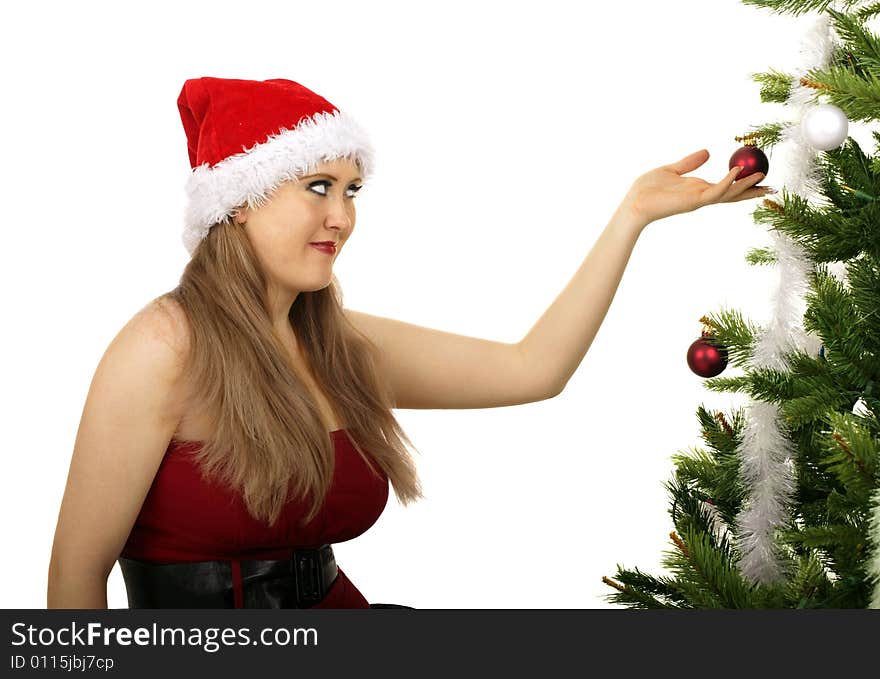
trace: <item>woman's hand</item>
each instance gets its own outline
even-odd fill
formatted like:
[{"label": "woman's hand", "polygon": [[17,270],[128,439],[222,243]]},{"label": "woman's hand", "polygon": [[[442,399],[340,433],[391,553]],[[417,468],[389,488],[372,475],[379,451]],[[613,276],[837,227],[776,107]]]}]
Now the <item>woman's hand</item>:
[{"label": "woman's hand", "polygon": [[765,175],[756,173],[736,182],[736,177],[741,170],[739,166],[735,167],[718,183],[712,184],[696,177],[686,177],[680,176],[701,166],[709,157],[708,150],[702,149],[674,163],[656,168],[637,178],[626,195],[622,204],[644,224],[677,214],[689,212],[706,205],[739,201],[763,196],[774,191],[768,187],[754,187]]}]

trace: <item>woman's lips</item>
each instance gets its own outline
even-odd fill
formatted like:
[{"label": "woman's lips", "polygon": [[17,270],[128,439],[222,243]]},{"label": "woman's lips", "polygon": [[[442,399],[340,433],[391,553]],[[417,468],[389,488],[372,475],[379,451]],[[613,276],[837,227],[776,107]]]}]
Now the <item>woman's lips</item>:
[{"label": "woman's lips", "polygon": [[336,247],[328,244],[324,244],[310,243],[311,246],[326,254],[332,255],[336,253]]}]

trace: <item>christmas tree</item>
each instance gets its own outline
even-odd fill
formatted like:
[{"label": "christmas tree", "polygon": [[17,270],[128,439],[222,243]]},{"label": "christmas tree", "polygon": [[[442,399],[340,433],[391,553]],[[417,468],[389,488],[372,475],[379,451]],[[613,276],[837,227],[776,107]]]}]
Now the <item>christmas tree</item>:
[{"label": "christmas tree", "polygon": [[[788,161],[773,183],[782,191],[755,207],[754,221],[767,227],[772,247],[751,249],[746,258],[752,264],[777,267],[779,287],[773,296],[769,323],[763,328],[728,309],[702,318],[720,357],[743,370],[741,375],[712,377],[704,382],[710,391],[747,393],[749,404],[726,415],[699,407],[697,413],[705,446],[674,454],[674,475],[668,483],[674,532],[662,562],[672,575],[657,577],[618,564],[616,576],[602,580],[614,590],[605,599],[632,608],[880,608],[880,302],[880,157],[867,155],[848,134],[849,121],[880,120],[880,40],[865,24],[880,13],[880,2],[800,0],[742,0],[746,4],[783,14],[818,14],[801,50],[805,63],[796,73],[754,73],[762,101],[781,103],[789,119],[760,125],[743,138],[755,145],[739,150],[765,157],[762,148]],[[880,133],[872,131],[874,143],[880,148]]]}]

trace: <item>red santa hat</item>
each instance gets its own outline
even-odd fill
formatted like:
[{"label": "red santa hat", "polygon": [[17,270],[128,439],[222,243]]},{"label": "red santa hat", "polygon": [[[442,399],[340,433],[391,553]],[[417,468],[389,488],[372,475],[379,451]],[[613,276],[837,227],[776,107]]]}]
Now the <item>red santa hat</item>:
[{"label": "red santa hat", "polygon": [[258,81],[204,77],[185,81],[178,99],[178,106],[186,136],[192,173],[186,183],[187,202],[184,218],[183,243],[191,255],[213,225],[232,214],[241,205],[257,208],[266,202],[269,194],[284,182],[315,171],[317,163],[347,156],[358,163],[364,182],[373,174],[374,151],[367,134],[355,120],[322,97],[297,82],[281,79]]}]

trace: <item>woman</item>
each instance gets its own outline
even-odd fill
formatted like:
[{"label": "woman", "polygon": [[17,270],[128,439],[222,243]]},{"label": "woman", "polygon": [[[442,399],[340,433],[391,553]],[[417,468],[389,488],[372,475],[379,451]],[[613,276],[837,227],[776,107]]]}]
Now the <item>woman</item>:
[{"label": "woman", "polygon": [[739,167],[717,184],[680,176],[704,163],[709,154],[702,151],[638,177],[576,277],[522,342],[510,344],[459,336],[345,309],[331,266],[355,227],[355,197],[373,170],[373,148],[357,123],[318,94],[290,80],[255,81],[202,78],[186,81],[178,101],[192,168],[183,242],[192,256],[176,288],[148,304],[114,338],[97,367],[83,411],[57,525],[48,580],[48,608],[106,608],[106,580],[118,559],[132,607],[272,607],[367,608],[372,606],[335,564],[331,544],[359,536],[377,520],[387,502],[389,482],[403,505],[422,497],[416,470],[405,443],[411,444],[391,412],[395,408],[486,408],[543,400],[558,394],[583,357],[608,308],[638,234],[650,221],[710,204],[765,195],[755,174],[734,183]]}]

